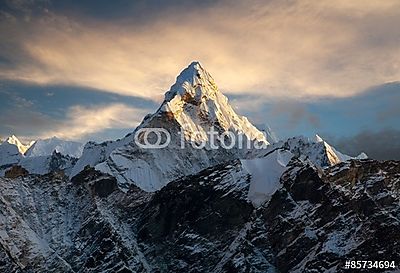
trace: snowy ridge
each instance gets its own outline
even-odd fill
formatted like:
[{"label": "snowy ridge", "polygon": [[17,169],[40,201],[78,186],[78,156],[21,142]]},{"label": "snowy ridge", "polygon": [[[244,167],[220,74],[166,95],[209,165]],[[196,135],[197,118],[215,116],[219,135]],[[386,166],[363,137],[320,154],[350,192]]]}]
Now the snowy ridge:
[{"label": "snowy ridge", "polygon": [[324,144],[327,154],[332,165],[339,164],[337,163],[348,161],[352,159],[367,159],[368,157],[364,152],[360,153],[360,155],[353,157],[346,155],[338,151],[332,146],[325,141],[318,135],[316,135],[315,138],[316,142]]},{"label": "snowy ridge", "polygon": [[248,197],[256,208],[261,205],[266,201],[281,187],[280,178],[285,171],[287,165],[293,156],[291,152],[284,150],[275,150],[270,154],[262,158],[258,158],[246,160],[241,160],[243,167],[251,176],[251,180]]},{"label": "snowy ridge", "polygon": [[86,167],[84,166],[89,166],[93,167],[105,161],[113,150],[117,149],[117,148],[127,144],[133,140],[133,135],[131,134],[123,138],[115,141],[108,141],[100,143],[96,143],[91,141],[85,144],[83,149],[82,154],[73,168],[71,172],[70,177],[72,177],[76,175]]},{"label": "snowy ridge", "polygon": [[83,144],[78,142],[70,141],[63,140],[56,137],[45,139],[40,139],[34,142],[34,144],[27,150],[25,154],[27,157],[44,156],[51,155],[55,151],[64,155],[68,155],[73,157],[78,158],[82,155]]},{"label": "snowy ridge", "polygon": [[[5,175],[6,171],[10,169],[13,165],[18,165],[25,169],[31,174],[36,174],[43,175],[49,173],[53,171],[64,171],[65,175],[69,175],[73,167],[76,162],[76,159],[72,157],[66,156],[56,152],[51,155],[45,156],[27,157],[23,157],[20,153],[18,156],[8,158],[9,160],[8,164],[2,164],[0,167],[0,177]],[[1,151],[1,145],[0,147],[0,153]]]},{"label": "snowy ridge", "polygon": [[363,153],[356,157],[352,157],[344,154],[338,151],[333,147],[325,141],[317,134],[313,140],[302,136],[294,137],[290,138],[285,141],[283,145],[287,147],[293,154],[302,160],[307,160],[311,162],[318,167],[327,167],[332,166],[341,162],[347,161],[353,159],[366,159],[367,155]]},{"label": "snowy ridge", "polygon": [[354,159],[366,159],[364,152],[357,157],[351,157],[341,153],[324,141],[320,136],[316,135],[314,140],[303,137],[290,138],[285,142],[280,142],[274,143],[262,154],[253,159],[242,159],[241,162],[245,171],[249,173],[251,177],[248,194],[248,198],[256,208],[265,203],[282,186],[281,181],[282,174],[287,170],[287,166],[293,157],[298,158],[301,162],[310,163],[314,166],[322,168],[328,167]]},{"label": "snowy ridge", "polygon": [[64,155],[55,151],[50,155],[30,157],[26,157],[22,158],[18,164],[32,174],[38,174],[43,175],[49,173],[53,171],[64,171],[65,175],[69,175],[73,167],[76,162],[76,159],[67,155]]}]

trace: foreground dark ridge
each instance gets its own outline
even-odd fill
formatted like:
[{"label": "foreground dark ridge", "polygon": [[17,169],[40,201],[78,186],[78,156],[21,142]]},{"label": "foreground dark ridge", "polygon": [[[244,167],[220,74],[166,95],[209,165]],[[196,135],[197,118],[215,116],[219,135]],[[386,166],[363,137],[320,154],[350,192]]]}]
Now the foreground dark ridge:
[{"label": "foreground dark ridge", "polygon": [[[133,186],[125,194],[118,189],[114,178],[106,176],[88,168],[70,182],[65,177],[55,174],[0,180],[0,272],[327,272],[350,272],[344,269],[344,260],[393,260],[397,262],[400,255],[400,197],[400,163],[393,161],[380,162],[372,160],[353,161],[339,164],[321,171],[293,158],[281,180],[283,185],[264,206],[255,209],[248,200],[246,195],[249,185],[249,176],[243,172],[239,161],[234,161],[205,170],[196,175],[172,182],[156,193],[147,193]],[[365,272],[380,272],[375,269]]]}]

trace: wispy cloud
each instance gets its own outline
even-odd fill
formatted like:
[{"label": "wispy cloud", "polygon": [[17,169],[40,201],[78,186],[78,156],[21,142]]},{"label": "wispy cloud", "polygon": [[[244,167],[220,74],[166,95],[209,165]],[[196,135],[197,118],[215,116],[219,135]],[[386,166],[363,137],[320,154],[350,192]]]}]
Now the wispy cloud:
[{"label": "wispy cloud", "polygon": [[47,115],[34,110],[30,108],[18,109],[20,110],[10,109],[1,112],[0,117],[1,131],[4,135],[19,134],[17,135],[24,134],[30,135],[31,134],[36,134],[38,130],[49,130],[53,126],[57,124],[57,121]]},{"label": "wispy cloud", "polygon": [[273,96],[299,97],[306,96],[349,96],[370,86],[400,79],[400,50],[398,46],[400,34],[400,3],[395,1],[286,1],[224,1],[202,8],[200,13],[196,9],[183,12],[175,12],[170,9],[163,15],[141,23],[133,23],[127,18],[112,22],[95,18],[76,18],[49,11],[43,16],[30,19],[29,23],[16,19],[12,20],[3,16],[0,32],[11,37],[4,47],[3,54],[14,65],[0,66],[0,77],[43,84],[64,84],[90,87],[122,94],[138,96],[159,100],[172,83],[177,72],[194,59],[200,60],[212,72],[222,90],[229,93],[249,93]]},{"label": "wispy cloud", "polygon": [[40,137],[44,138],[45,137],[55,136],[66,139],[80,140],[93,134],[101,132],[108,129],[114,129],[129,128],[132,130],[142,121],[138,119],[146,114],[143,109],[138,109],[122,104],[111,104],[109,105],[99,105],[91,107],[74,106],[69,108],[65,120],[55,125],[52,129],[44,131]]}]

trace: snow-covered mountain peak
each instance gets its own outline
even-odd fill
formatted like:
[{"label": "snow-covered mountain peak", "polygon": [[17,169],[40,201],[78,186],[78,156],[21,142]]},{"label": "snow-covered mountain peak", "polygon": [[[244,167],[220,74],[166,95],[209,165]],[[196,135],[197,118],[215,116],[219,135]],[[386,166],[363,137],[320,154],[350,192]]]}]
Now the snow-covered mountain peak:
[{"label": "snow-covered mountain peak", "polygon": [[316,134],[313,139],[302,136],[293,137],[286,140],[284,144],[292,153],[298,157],[303,160],[307,160],[311,161],[315,165],[321,167],[326,167],[336,165],[336,164],[354,159],[364,159],[368,158],[366,154],[362,153],[355,157],[350,156],[342,153],[337,150],[327,142],[323,138]]},{"label": "snow-covered mountain peak", "polygon": [[10,136],[5,140],[10,143],[9,141],[19,141],[19,140],[14,134]]},{"label": "snow-covered mountain peak", "polygon": [[206,76],[211,77],[210,75],[202,66],[198,61],[193,61],[188,67],[181,71],[181,72],[177,77],[177,83],[182,83],[186,81],[187,81],[193,84],[196,80],[197,79],[205,78]]},{"label": "snow-covered mountain peak", "polygon": [[[244,135],[249,139],[269,144],[263,133],[250,123],[247,118],[237,115],[229,103],[227,98],[219,90],[212,76],[197,62],[193,62],[179,74],[175,83],[165,95],[165,99],[158,111],[152,116],[167,116],[169,120],[173,120],[177,122],[184,131],[186,136],[191,137],[197,134],[198,140],[207,140],[206,133],[212,126],[221,132],[228,131]],[[152,120],[151,115],[145,120]],[[145,121],[144,127],[148,127]]]},{"label": "snow-covered mountain peak", "polygon": [[22,144],[21,142],[15,135],[11,135],[4,141],[10,144],[16,145],[18,149],[21,154],[24,154],[29,148],[33,143],[31,142],[30,144],[26,145]]}]

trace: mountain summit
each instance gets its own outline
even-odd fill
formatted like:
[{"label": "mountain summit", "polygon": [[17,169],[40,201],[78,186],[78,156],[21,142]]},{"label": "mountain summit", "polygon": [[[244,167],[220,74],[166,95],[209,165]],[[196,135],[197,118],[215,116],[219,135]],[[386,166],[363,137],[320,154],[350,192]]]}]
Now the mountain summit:
[{"label": "mountain summit", "polygon": [[177,95],[187,99],[191,98],[192,102],[196,101],[200,101],[202,97],[212,97],[219,91],[212,76],[203,68],[199,62],[193,62],[179,74],[174,85],[172,85],[169,91],[165,95],[165,100],[170,101]]},{"label": "mountain summit", "polygon": [[208,140],[206,134],[213,126],[221,132],[230,131],[236,134],[242,134],[248,139],[261,142],[268,143],[263,134],[244,117],[237,115],[230,105],[227,98],[220,92],[212,76],[201,66],[199,62],[192,62],[188,67],[181,72],[177,78],[176,82],[165,95],[165,99],[156,114],[161,115],[166,115],[173,118],[185,132],[185,136],[188,140],[193,138],[194,132],[196,132],[195,140],[200,141]]}]

